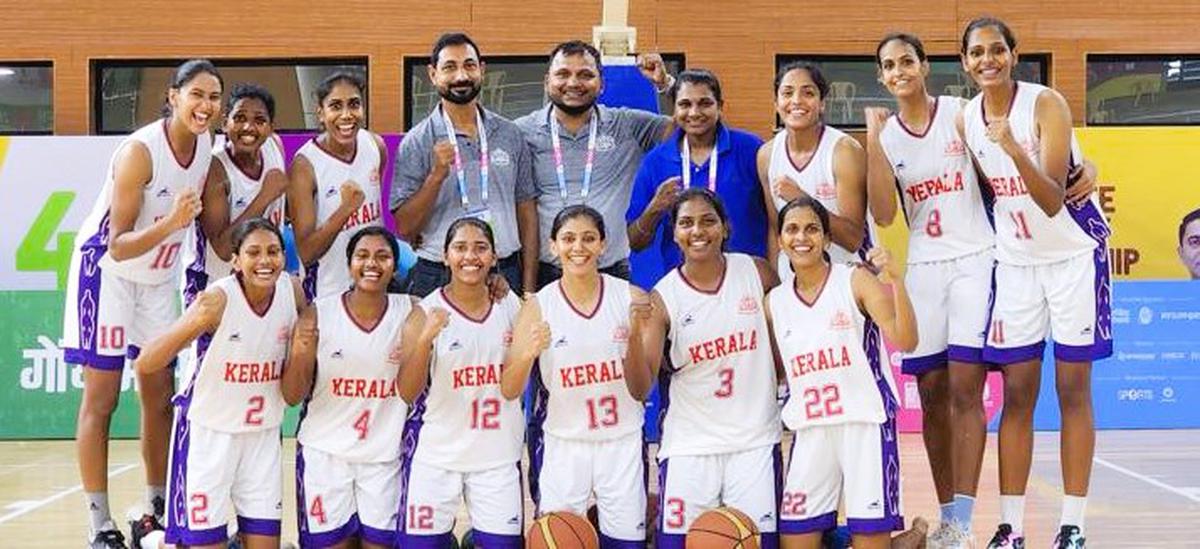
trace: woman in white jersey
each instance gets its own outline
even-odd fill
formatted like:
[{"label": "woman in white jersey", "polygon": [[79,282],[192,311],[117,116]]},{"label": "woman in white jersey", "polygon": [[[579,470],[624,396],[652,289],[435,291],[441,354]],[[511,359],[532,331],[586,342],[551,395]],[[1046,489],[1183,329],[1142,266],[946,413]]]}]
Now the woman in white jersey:
[{"label": "woman in white jersey", "polygon": [[488,276],[497,263],[492,231],[488,224],[474,217],[458,218],[448,229],[443,249],[444,260],[451,273],[451,281],[419,302],[426,316],[422,330],[413,332],[416,341],[412,357],[406,360],[400,379],[400,393],[413,406],[404,433],[403,496],[400,505],[400,547],[450,548],[454,543],[452,531],[459,506],[465,501],[477,546],[518,549],[522,544],[523,522],[523,495],[519,467],[524,420],[521,402],[503,398],[500,385],[505,356],[513,337],[513,324],[520,304],[511,291],[494,301],[488,286]]},{"label": "woman in white jersey", "polygon": [[196,294],[206,288],[208,282],[232,273],[230,237],[234,228],[245,220],[257,217],[268,219],[277,227],[283,227],[285,208],[284,194],[288,184],[281,140],[274,133],[275,100],[268,90],[258,85],[242,83],[234,86],[227,100],[224,126],[225,144],[214,151],[202,197],[200,227],[186,272],[185,301],[189,303]]},{"label": "woman in white jersey", "polygon": [[171,447],[171,479],[168,501],[166,543],[190,547],[224,547],[227,540],[227,518],[233,510],[244,547],[265,549],[279,546],[282,501],[280,428],[285,408],[278,383],[287,357],[288,340],[304,298],[299,282],[281,274],[284,263],[283,240],[277,228],[264,218],[254,218],[240,224],[231,235],[235,273],[217,280],[198,296],[185,314],[145,348],[134,365],[140,374],[163,371],[181,349],[196,340],[198,349],[184,374],[184,382],[175,399],[175,427]]},{"label": "woman in white jersey", "polygon": [[[916,349],[903,357],[902,372],[917,377],[922,411],[922,433],[941,510],[941,525],[932,538],[941,547],[960,547],[967,542],[985,432],[982,392],[987,371],[981,364],[993,264],[994,235],[982,189],[974,167],[954,124],[965,101],[953,96],[930,97],[925,84],[930,69],[922,42],[914,35],[901,33],[886,35],[876,47],[880,82],[897,100],[898,112],[894,117],[887,108],[867,108],[868,192],[871,216],[880,226],[891,226],[899,208],[909,228],[908,267],[904,284],[913,297],[921,337]],[[958,404],[958,430],[951,430],[951,396]],[[952,470],[951,463],[975,464]],[[897,208],[897,191],[902,199]]]},{"label": "woman in white jersey", "polygon": [[[760,148],[758,155],[758,172],[766,204],[773,204],[775,213],[788,202],[801,196],[811,196],[821,201],[832,214],[832,233],[835,246],[831,250],[832,261],[841,263],[860,260],[859,251],[870,248],[872,232],[866,216],[866,155],[861,145],[847,134],[825,124],[822,118],[829,86],[819,68],[811,63],[799,62],[784,66],[777,74],[775,81],[776,102],[775,109],[785,128]],[[768,215],[768,258],[783,278],[788,278],[788,262],[779,252],[775,215]]]},{"label": "woman in white jersey", "polygon": [[592,495],[597,503],[602,548],[638,548],[646,546],[646,487],[644,443],[642,433],[646,384],[632,394],[625,371],[645,371],[641,348],[628,342],[640,340],[639,329],[645,322],[631,322],[631,303],[638,302],[644,311],[649,303],[645,292],[618,278],[600,273],[597,261],[605,248],[605,224],[600,212],[583,204],[566,207],[555,218],[550,233],[550,248],[563,265],[563,277],[543,288],[523,306],[515,327],[516,336],[503,377],[504,397],[516,400],[523,394],[527,381],[533,377],[536,416],[530,430],[530,487],[539,514],[562,510],[584,516]]},{"label": "woman in white jersey", "polygon": [[316,115],[323,129],[322,133],[303,145],[294,157],[289,171],[290,185],[287,195],[300,259],[306,270],[305,289],[311,299],[339,294],[350,288],[351,279],[341,256],[347,242],[357,229],[366,226],[382,226],[381,209],[381,175],[387,159],[386,148],[381,137],[365,129],[366,109],[364,101],[364,83],[355,75],[338,72],[328,77],[316,89],[318,105]]},{"label": "woman in white jersey", "polygon": [[1022,538],[1024,495],[1032,456],[1032,419],[1040,382],[1045,337],[1054,339],[1055,375],[1062,422],[1062,464],[1065,496],[1056,547],[1082,547],[1085,505],[1094,448],[1094,427],[1090,392],[1091,362],[1112,355],[1110,300],[1111,296],[1106,244],[1109,229],[1093,196],[1079,204],[1067,204],[1067,188],[1075,182],[1067,176],[1082,157],[1072,134],[1071,114],[1065,99],[1056,91],[1036,84],[1014,81],[1011,74],[1018,59],[1013,32],[1001,21],[990,18],[972,20],[962,36],[962,65],[983,92],[971,100],[960,114],[964,140],[991,185],[995,198],[997,268],[984,356],[987,361],[1003,365],[1005,392],[999,439],[1002,461],[1000,470],[1001,522],[991,545],[998,546]]},{"label": "woman in white jersey", "polygon": [[[765,260],[723,251],[730,230],[722,203],[708,188],[698,187],[681,191],[672,212],[673,235],[684,256],[684,264],[664,276],[651,294],[652,312],[641,340],[648,368],[627,373],[632,394],[643,395],[658,377],[663,410],[662,438],[658,454],[660,498],[656,548],[683,548],[686,530],[701,513],[722,505],[735,507],[752,517],[762,534],[763,547],[777,547],[777,482],[781,473],[776,375],[762,305],[765,292],[779,283],[774,271]],[[669,363],[662,365],[663,347],[669,338]]]},{"label": "woman in white jersey", "polygon": [[[222,82],[216,68],[207,60],[191,60],[178,67],[168,91],[169,114],[132,133],[113,155],[99,198],[81,228],[71,263],[64,317],[64,357],[67,362],[84,365],[84,387],[76,433],[78,463],[90,521],[89,545],[96,548],[125,547],[124,540],[111,519],[107,497],[108,431],[118,399],[125,359],[137,356],[138,346],[147,344],[175,320],[181,274],[180,253],[188,230],[201,210],[200,193],[211,157],[210,123],[219,115]],[[145,516],[133,526],[135,542],[149,530],[161,530],[171,419],[172,370],[139,376],[142,444],[147,484]]]},{"label": "woman in white jersey", "polygon": [[401,433],[408,408],[397,390],[397,375],[413,340],[405,336],[421,326],[424,318],[410,296],[386,293],[393,276],[398,243],[384,227],[365,227],[353,233],[342,253],[354,285],[341,293],[319,298],[299,316],[282,382],[283,398],[291,405],[304,401],[297,433],[296,479],[298,525],[302,547],[393,547],[395,542],[396,513],[400,500],[400,467]]},{"label": "woman in white jersey", "polygon": [[785,548],[821,547],[821,532],[836,525],[839,501],[844,500],[853,547],[889,547],[891,531],[904,529],[900,506],[900,481],[895,416],[897,405],[886,364],[881,359],[879,331],[902,350],[911,351],[917,344],[916,319],[897,270],[884,249],[871,249],[867,258],[881,269],[878,279],[865,267],[830,262],[828,251],[831,244],[830,215],[817,199],[803,197],[787,204],[780,214],[780,241],[795,273],[794,281],[772,290],[766,301],[766,314],[789,387],[789,397],[781,413],[784,424],[795,432],[780,509],[782,544]]}]

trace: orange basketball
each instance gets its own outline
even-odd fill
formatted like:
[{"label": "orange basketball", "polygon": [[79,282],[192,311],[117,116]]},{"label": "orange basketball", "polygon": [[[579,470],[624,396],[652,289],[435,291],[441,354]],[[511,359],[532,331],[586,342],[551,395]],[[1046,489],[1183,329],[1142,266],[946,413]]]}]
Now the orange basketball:
[{"label": "orange basketball", "polygon": [[569,512],[557,511],[545,514],[534,521],[526,536],[525,545],[526,549],[598,549],[599,545],[597,532],[591,523],[584,517]]},{"label": "orange basketball", "polygon": [[686,536],[686,548],[691,549],[760,549],[760,533],[752,519],[740,511],[731,507],[721,507],[703,513],[691,525]]}]

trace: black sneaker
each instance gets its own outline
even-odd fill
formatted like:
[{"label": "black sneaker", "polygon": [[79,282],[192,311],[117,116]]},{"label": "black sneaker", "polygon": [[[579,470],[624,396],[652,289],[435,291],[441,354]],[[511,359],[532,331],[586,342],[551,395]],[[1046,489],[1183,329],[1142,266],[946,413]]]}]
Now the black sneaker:
[{"label": "black sneaker", "polygon": [[131,543],[134,548],[141,549],[141,540],[153,532],[166,530],[165,529],[156,515],[144,514],[138,519],[130,522],[131,538]]},{"label": "black sneaker", "polygon": [[1085,539],[1080,528],[1072,525],[1062,525],[1055,539],[1053,547],[1056,549],[1083,549],[1085,546]]},{"label": "black sneaker", "polygon": [[106,523],[102,529],[95,533],[88,545],[88,549],[128,549],[123,535],[111,521]]},{"label": "black sneaker", "polygon": [[997,530],[987,546],[987,549],[997,549],[1001,548],[1018,549],[1024,549],[1025,545],[1025,539],[1022,534],[1014,532],[1011,525],[1005,523],[999,525]]}]

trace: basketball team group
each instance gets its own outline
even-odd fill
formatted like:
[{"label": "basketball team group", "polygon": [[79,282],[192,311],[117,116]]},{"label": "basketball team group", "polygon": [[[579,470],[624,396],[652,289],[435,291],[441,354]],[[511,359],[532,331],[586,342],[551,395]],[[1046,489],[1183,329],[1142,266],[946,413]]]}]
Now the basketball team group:
[{"label": "basketball team group", "polygon": [[[591,511],[592,542],[604,548],[747,547],[899,546],[1021,548],[1034,414],[1049,338],[1061,418],[1063,500],[1058,532],[1035,545],[1082,549],[1094,440],[1090,387],[1092,362],[1112,354],[1107,225],[1095,198],[1096,171],[1073,140],[1071,112],[1059,91],[1013,78],[1018,41],[1004,21],[981,17],[967,24],[961,38],[961,68],[980,92],[970,100],[930,94],[927,56],[920,38],[902,32],[882,37],[875,52],[879,80],[895,100],[893,108],[867,108],[862,142],[822,122],[831,85],[815,63],[786,64],[774,77],[774,109],[782,128],[768,140],[725,124],[720,81],[704,68],[669,74],[660,55],[639,56],[636,67],[673,106],[672,116],[598,104],[604,86],[601,54],[585,41],[567,41],[553,48],[543,85],[548,105],[511,121],[479,103],[485,68],[480,48],[464,33],[445,33],[432,47],[426,75],[440,98],[390,158],[383,139],[365,128],[368,91],[355,73],[331,73],[314,92],[320,132],[286,161],[270,91],[252,83],[225,84],[216,65],[198,58],[179,65],[169,86],[164,116],[130,134],[114,154],[99,198],[80,231],[71,264],[64,324],[67,361],[86,366],[76,442],[93,548],[126,548],[126,537],[111,516],[107,494],[108,432],[127,360],[137,372],[146,485],[144,516],[130,524],[131,546],[279,548],[284,497],[281,428],[288,406],[300,406],[294,476],[300,547],[456,548],[455,523],[464,505],[471,529],[465,544],[483,548],[576,547],[567,533]],[[884,340],[903,354],[903,371],[918,378],[927,455],[942,516],[935,527],[904,531],[895,390]],[[1003,375],[1003,413],[998,427],[1000,520],[976,541],[972,517],[987,434],[982,392],[989,369]],[[879,246],[875,230],[901,219],[909,236],[905,262]],[[662,440],[650,447],[643,434],[646,421],[659,421]],[[299,277],[284,269],[289,251],[301,259]],[[645,421],[647,402],[657,399],[659,416]],[[526,525],[526,494],[539,520]],[[417,255],[402,275],[401,253]]]}]

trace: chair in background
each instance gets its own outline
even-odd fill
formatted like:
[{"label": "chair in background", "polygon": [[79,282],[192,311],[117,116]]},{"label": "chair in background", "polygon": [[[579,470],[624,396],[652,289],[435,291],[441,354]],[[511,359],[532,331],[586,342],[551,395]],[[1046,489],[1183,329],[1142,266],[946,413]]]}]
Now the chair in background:
[{"label": "chair in background", "polygon": [[830,92],[829,97],[826,101],[831,110],[830,115],[832,116],[834,108],[840,105],[841,109],[841,122],[846,123],[850,121],[853,102],[856,95],[857,89],[856,85],[852,82],[846,81],[835,81],[830,83]]}]

